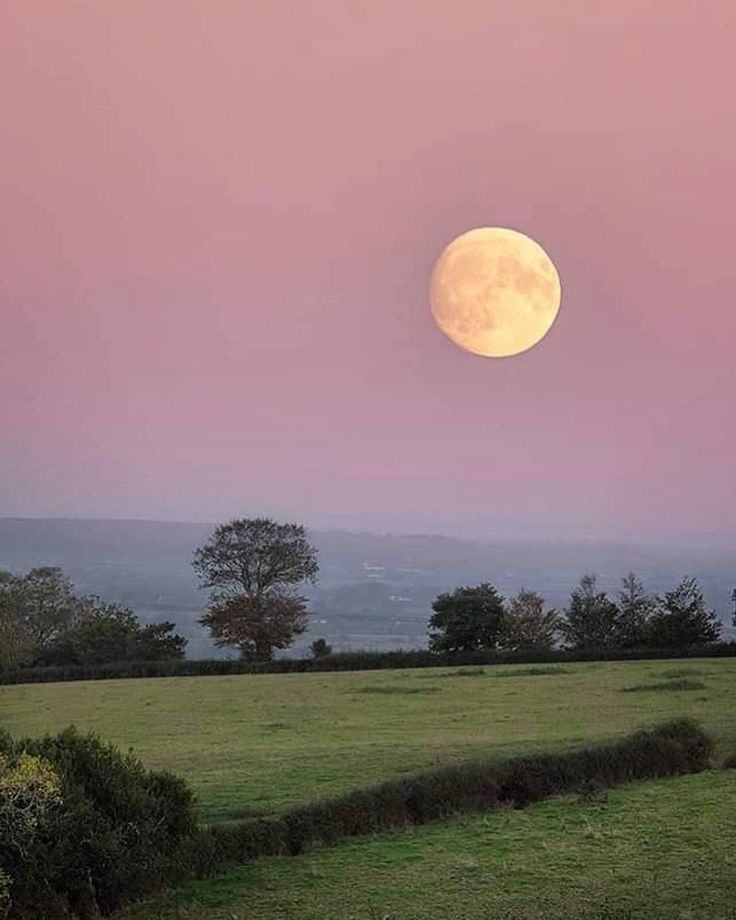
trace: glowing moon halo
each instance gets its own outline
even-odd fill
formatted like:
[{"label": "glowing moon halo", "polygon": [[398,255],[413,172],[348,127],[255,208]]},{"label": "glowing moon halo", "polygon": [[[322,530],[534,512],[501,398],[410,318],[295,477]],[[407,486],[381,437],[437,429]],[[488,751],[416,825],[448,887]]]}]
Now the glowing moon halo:
[{"label": "glowing moon halo", "polygon": [[561,297],[560,279],[554,264],[539,244],[524,234],[508,228],[475,228],[459,236],[448,245],[439,257],[432,274],[430,290],[431,310],[440,329],[461,348],[482,356],[499,357],[516,355],[534,346],[547,334],[558,314]]}]

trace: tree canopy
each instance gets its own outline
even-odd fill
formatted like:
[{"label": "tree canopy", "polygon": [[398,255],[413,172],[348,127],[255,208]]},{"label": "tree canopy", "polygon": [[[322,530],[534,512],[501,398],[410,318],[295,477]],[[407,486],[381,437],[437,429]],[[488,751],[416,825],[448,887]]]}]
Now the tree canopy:
[{"label": "tree canopy", "polygon": [[574,648],[602,648],[615,645],[618,609],[615,603],[608,598],[606,592],[598,590],[596,575],[587,574],[582,576],[577,587],[573,590],[560,627],[569,645]]},{"label": "tree canopy", "polygon": [[622,586],[618,595],[617,612],[614,633],[614,641],[616,646],[624,648],[633,648],[645,646],[648,641],[647,631],[648,625],[656,607],[656,599],[647,594],[640,579],[632,571],[621,580]]},{"label": "tree canopy", "polygon": [[649,644],[655,647],[666,647],[685,648],[693,645],[713,642],[719,639],[722,627],[714,612],[707,609],[703,593],[695,578],[685,576],[676,588],[659,599],[658,606],[648,625],[648,636]]},{"label": "tree canopy", "polygon": [[208,628],[217,645],[237,648],[244,659],[269,660],[275,651],[287,648],[307,627],[307,601],[295,592],[295,586],[304,582],[315,583],[318,572],[317,552],[310,542],[303,526],[291,523],[282,524],[267,518],[237,519],[218,526],[209,540],[194,552],[193,566],[199,578],[201,587],[210,589],[210,604],[200,622]]},{"label": "tree canopy", "polygon": [[456,588],[453,592],[439,595],[431,606],[434,612],[430,620],[430,648],[435,651],[467,651],[496,648],[503,632],[504,620],[503,598],[490,583],[484,582],[474,587],[466,586]]},{"label": "tree canopy", "polygon": [[554,646],[560,620],[558,612],[553,609],[545,610],[545,599],[535,591],[520,589],[518,593],[510,599],[506,612],[501,640],[503,647],[512,650],[550,649]]},{"label": "tree canopy", "polygon": [[282,524],[267,518],[235,519],[216,528],[211,538],[194,553],[193,566],[202,586],[211,589],[211,596],[217,600],[240,595],[255,597],[306,581],[314,583],[318,573],[317,551],[308,540],[304,526],[290,523]]}]

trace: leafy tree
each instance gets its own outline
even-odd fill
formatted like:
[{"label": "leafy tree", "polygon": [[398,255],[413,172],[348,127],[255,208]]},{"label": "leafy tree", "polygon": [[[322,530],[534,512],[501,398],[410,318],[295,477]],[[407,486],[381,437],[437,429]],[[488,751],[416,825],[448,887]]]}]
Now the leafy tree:
[{"label": "leafy tree", "polygon": [[30,662],[35,655],[35,645],[33,639],[24,622],[16,614],[16,606],[11,588],[15,581],[15,575],[0,569],[0,670],[17,667]]},{"label": "leafy tree", "polygon": [[223,647],[230,646],[238,649],[244,660],[260,661],[272,660],[274,651],[288,648],[293,642],[295,637],[305,631],[308,625],[306,602],[302,597],[292,594],[272,591],[259,596],[242,595],[222,600],[210,606],[200,622],[209,628],[216,645]]},{"label": "leafy tree", "polygon": [[317,553],[307,538],[305,527],[295,524],[282,524],[266,518],[233,520],[217,527],[213,535],[205,545],[195,551],[193,565],[203,587],[210,588],[212,596],[217,600],[240,596],[256,597],[306,581],[314,583],[318,572]]},{"label": "leafy tree", "polygon": [[648,628],[649,644],[654,647],[664,647],[685,648],[693,645],[714,642],[720,638],[721,624],[713,611],[707,609],[702,591],[696,579],[691,577],[684,577],[674,591],[668,592],[660,599],[657,609],[650,620]]},{"label": "leafy tree", "polygon": [[484,582],[475,587],[465,586],[456,588],[453,592],[440,594],[432,604],[434,613],[429,622],[431,630],[428,646],[434,651],[467,651],[496,648],[503,633],[505,612],[503,598],[492,584]]},{"label": "leafy tree", "polygon": [[72,584],[58,567],[40,567],[32,569],[24,575],[16,576],[5,573],[0,581],[0,609],[13,618],[18,633],[22,633],[37,652],[41,651],[78,619],[80,612],[80,600],[75,595]]},{"label": "leafy tree", "polygon": [[592,574],[586,574],[580,580],[578,587],[573,590],[561,624],[561,629],[569,645],[574,648],[604,648],[614,645],[616,638],[618,609],[616,604],[609,599],[606,593],[597,590],[597,577]]},{"label": "leafy tree", "polygon": [[646,593],[642,583],[632,571],[622,581],[622,588],[619,593],[618,608],[615,631],[615,644],[624,648],[632,648],[644,646],[648,643],[647,625],[656,607],[656,600]]},{"label": "leafy tree", "polygon": [[282,524],[266,518],[238,519],[219,526],[207,543],[195,551],[193,565],[202,586],[210,589],[210,606],[200,622],[209,628],[217,645],[239,648],[242,657],[260,660],[270,660],[275,650],[289,647],[296,636],[304,632],[307,625],[306,600],[294,592],[294,586],[305,581],[315,583],[318,571],[317,552],[310,542],[302,525]]},{"label": "leafy tree", "polygon": [[554,646],[560,620],[559,615],[555,609],[544,610],[545,600],[541,595],[534,591],[522,589],[510,600],[506,615],[501,643],[506,649],[517,650],[549,649]]},{"label": "leafy tree", "polygon": [[0,670],[14,668],[31,663],[36,655],[36,649],[31,637],[20,622],[9,613],[0,607]]},{"label": "leafy tree", "polygon": [[175,633],[176,624],[170,621],[163,621],[138,625],[133,644],[136,660],[152,661],[178,659],[184,658],[188,641],[185,637]]},{"label": "leafy tree", "polygon": [[310,648],[311,653],[314,658],[322,658],[327,657],[332,654],[332,646],[328,644],[324,638],[318,638],[311,643]]}]

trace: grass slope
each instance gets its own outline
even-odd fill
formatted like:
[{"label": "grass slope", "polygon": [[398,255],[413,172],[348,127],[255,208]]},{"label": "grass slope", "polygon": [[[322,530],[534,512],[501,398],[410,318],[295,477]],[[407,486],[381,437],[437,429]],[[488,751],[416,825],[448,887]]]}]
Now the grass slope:
[{"label": "grass slope", "polygon": [[726,771],[631,784],[608,792],[603,801],[583,802],[576,798],[551,800],[526,810],[467,817],[347,842],[291,859],[287,857],[260,859],[210,881],[192,884],[165,899],[141,904],[125,915],[132,920],[310,920],[424,920],[433,916],[446,920],[732,920],[736,914],[732,897],[736,858],[736,772]]},{"label": "grass slope", "polygon": [[[138,754],[150,768],[167,768],[187,779],[198,793],[204,821],[227,820],[269,812],[455,760],[491,753],[510,754],[619,736],[643,725],[682,715],[698,718],[723,749],[736,748],[736,726],[730,716],[736,685],[735,659],[704,659],[685,662],[600,662],[538,667],[520,666],[477,668],[133,680],[0,687],[0,724],[17,736],[55,731],[73,723]],[[653,685],[695,680],[704,687],[660,692]]]}]

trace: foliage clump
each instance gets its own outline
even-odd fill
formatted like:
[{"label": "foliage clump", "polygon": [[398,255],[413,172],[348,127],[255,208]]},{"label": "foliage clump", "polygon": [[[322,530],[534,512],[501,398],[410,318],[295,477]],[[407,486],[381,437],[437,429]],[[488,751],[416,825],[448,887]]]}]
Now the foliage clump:
[{"label": "foliage clump", "polygon": [[149,772],[132,755],[124,755],[93,736],[84,736],[72,729],[38,740],[25,739],[15,742],[5,735],[0,740],[0,863],[4,879],[6,912],[10,918],[42,917],[52,920],[58,917],[90,918],[110,913],[126,901],[145,894],[166,879],[179,848],[195,833],[192,794],[183,782],[170,774]]}]

